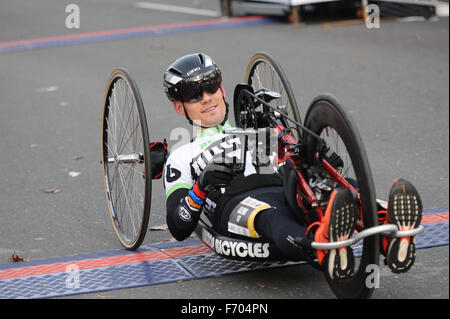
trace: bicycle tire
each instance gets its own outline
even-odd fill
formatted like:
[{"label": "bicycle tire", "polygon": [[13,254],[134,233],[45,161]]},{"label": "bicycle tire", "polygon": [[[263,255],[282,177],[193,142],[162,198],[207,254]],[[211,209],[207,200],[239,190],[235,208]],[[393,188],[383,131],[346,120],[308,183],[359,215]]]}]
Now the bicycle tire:
[{"label": "bicycle tire", "polygon": [[[305,126],[316,134],[320,135],[324,132],[334,130],[345,146],[345,150],[340,149],[340,153],[344,155],[348,154],[348,159],[352,166],[360,194],[360,207],[363,212],[362,224],[364,229],[379,225],[376,210],[376,195],[372,176],[366,152],[357,128],[350,117],[348,113],[337,101],[333,96],[325,94],[319,96],[312,101],[305,117]],[[367,266],[372,265],[378,265],[379,259],[379,235],[364,238],[362,252],[357,269],[349,280],[341,281],[334,281],[325,275],[330,287],[337,297],[342,298],[369,298],[373,292],[374,288],[366,284],[367,277],[373,272],[368,272]],[[304,142],[306,146],[306,160],[309,165],[317,165],[316,149],[318,144],[317,139],[305,133],[304,138]],[[348,170],[351,167],[343,167]]]},{"label": "bicycle tire", "polygon": [[109,215],[116,235],[123,247],[129,250],[135,250],[140,246],[146,235],[150,215],[152,182],[151,175],[151,162],[148,129],[144,107],[140,93],[135,81],[126,69],[118,68],[113,71],[108,80],[104,96],[103,105],[101,145],[101,161],[105,193]]},{"label": "bicycle tire", "polygon": [[[285,113],[288,113],[295,120],[301,124],[301,117],[299,113],[297,103],[288,79],[279,62],[269,54],[265,52],[257,52],[250,60],[247,67],[245,75],[245,83],[246,83],[253,87],[255,92],[263,88],[280,93],[281,98],[271,102],[273,106],[285,106]],[[295,125],[288,121],[282,116],[279,121],[286,127],[294,127],[296,132],[292,134],[299,140],[301,136],[301,128],[297,125]],[[263,73],[266,66],[270,74],[263,74],[260,77],[259,70]],[[236,123],[239,123],[236,118],[239,114],[239,110],[234,109]],[[285,101],[287,105],[284,105]]]}]

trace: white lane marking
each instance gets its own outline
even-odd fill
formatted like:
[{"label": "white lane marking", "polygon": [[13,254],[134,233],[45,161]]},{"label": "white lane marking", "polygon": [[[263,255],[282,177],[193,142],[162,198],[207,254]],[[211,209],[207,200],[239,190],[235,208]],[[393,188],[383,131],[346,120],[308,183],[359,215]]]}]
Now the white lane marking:
[{"label": "white lane marking", "polygon": [[141,8],[157,10],[164,11],[181,13],[206,16],[217,17],[221,16],[221,13],[216,11],[211,10],[199,9],[187,7],[178,6],[146,2],[138,2],[137,4],[136,2],[136,7]]}]

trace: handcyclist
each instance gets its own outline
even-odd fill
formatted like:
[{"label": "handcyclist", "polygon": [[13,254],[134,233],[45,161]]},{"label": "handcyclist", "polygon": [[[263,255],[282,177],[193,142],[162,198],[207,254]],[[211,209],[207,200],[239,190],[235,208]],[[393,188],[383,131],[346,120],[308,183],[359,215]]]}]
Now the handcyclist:
[{"label": "handcyclist", "polygon": [[[196,134],[191,142],[178,148],[169,155],[164,168],[164,185],[166,193],[167,223],[171,234],[180,241],[189,237],[196,227],[202,211],[218,233],[230,237],[240,237],[263,238],[275,244],[289,261],[310,260],[311,252],[331,278],[345,278],[352,273],[354,256],[351,247],[342,248],[337,251],[316,250],[306,249],[307,245],[298,245],[293,238],[303,238],[304,243],[337,241],[349,238],[355,230],[358,209],[356,200],[349,190],[337,186],[331,193],[323,220],[308,226],[302,225],[296,215],[297,207],[286,199],[285,194],[296,189],[296,185],[289,176],[293,168],[287,164],[273,167],[263,173],[250,160],[239,173],[223,161],[224,156],[238,156],[240,144],[235,136],[225,133],[231,126],[228,121],[229,106],[225,99],[226,93],[222,84],[222,73],[212,58],[202,53],[184,55],[168,67],[164,75],[164,89],[176,112],[187,119],[195,128]],[[393,183],[387,206],[379,211],[380,223],[393,223],[403,230],[419,227],[423,207],[419,195],[412,184],[400,178]],[[386,257],[389,267],[396,272],[404,272],[410,269],[415,259],[415,249],[414,238],[394,238],[382,237],[382,252]]]}]

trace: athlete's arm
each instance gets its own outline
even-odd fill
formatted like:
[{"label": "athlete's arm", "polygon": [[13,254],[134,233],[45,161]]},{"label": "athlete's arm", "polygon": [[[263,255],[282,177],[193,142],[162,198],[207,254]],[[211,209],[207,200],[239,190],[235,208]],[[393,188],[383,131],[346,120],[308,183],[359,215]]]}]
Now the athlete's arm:
[{"label": "athlete's arm", "polygon": [[209,163],[194,184],[192,188],[179,188],[172,192],[167,199],[166,206],[167,210],[166,221],[169,229],[174,238],[180,241],[186,239],[195,229],[199,220],[201,212],[206,196],[207,191],[220,187],[228,185],[232,178],[233,174],[232,170],[224,165]]},{"label": "athlete's arm", "polygon": [[187,205],[186,200],[188,196],[189,189],[184,188],[180,188],[173,192],[167,199],[166,205],[167,211],[166,219],[168,227],[173,237],[178,240],[181,241],[189,237],[194,230],[198,222],[200,216],[200,212],[196,209],[192,209]]}]

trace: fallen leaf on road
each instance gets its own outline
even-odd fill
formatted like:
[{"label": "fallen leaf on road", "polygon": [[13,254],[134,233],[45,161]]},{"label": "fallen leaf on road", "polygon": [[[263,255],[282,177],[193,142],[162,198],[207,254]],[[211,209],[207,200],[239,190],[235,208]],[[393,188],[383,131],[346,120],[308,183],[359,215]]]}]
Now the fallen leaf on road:
[{"label": "fallen leaf on road", "polygon": [[266,285],[257,283],[257,286],[260,288],[266,288]]},{"label": "fallen leaf on road", "polygon": [[59,106],[63,107],[67,107],[68,105],[68,103],[64,101],[60,102]]},{"label": "fallen leaf on road", "polygon": [[60,193],[61,191],[60,189],[52,188],[48,189],[45,189],[44,192],[47,193],[54,193],[52,194]]},{"label": "fallen leaf on road", "polygon": [[32,144],[31,143],[30,148],[34,148],[38,147],[38,144]]},{"label": "fallen leaf on road", "polygon": [[14,262],[19,262],[24,261],[24,259],[18,256],[15,252],[16,251],[14,251],[10,258],[12,258],[10,259]]},{"label": "fallen leaf on road", "polygon": [[75,155],[77,156],[73,156],[74,161],[75,160],[79,160],[84,159],[84,156],[82,155]]},{"label": "fallen leaf on road", "polygon": [[159,225],[151,227],[150,228],[151,231],[161,231],[169,229],[167,228],[169,227],[165,224],[161,225]]}]

